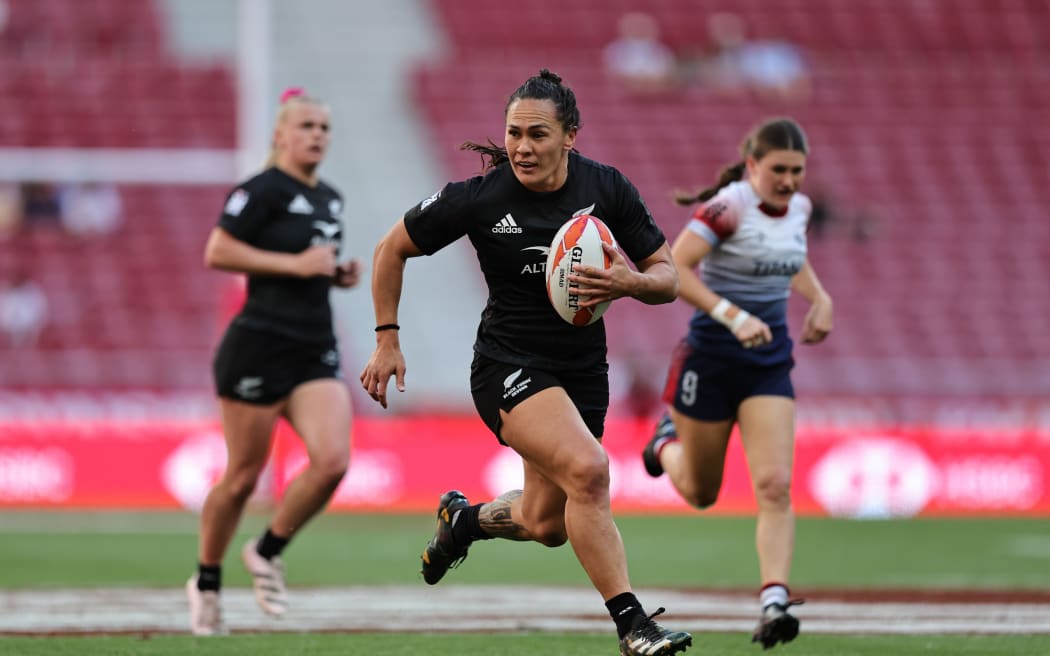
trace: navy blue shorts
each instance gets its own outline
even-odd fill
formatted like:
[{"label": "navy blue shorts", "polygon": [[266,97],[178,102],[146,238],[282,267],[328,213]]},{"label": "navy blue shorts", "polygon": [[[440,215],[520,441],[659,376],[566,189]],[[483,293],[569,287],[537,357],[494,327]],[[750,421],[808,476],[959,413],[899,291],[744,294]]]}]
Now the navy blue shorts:
[{"label": "navy blue shorts", "polygon": [[476,353],[471,368],[471,391],[479,416],[501,443],[505,444],[500,436],[501,423],[500,410],[509,412],[519,403],[542,390],[552,387],[562,387],[575,405],[587,427],[596,438],[601,438],[604,432],[604,424],[609,402],[609,390],[608,375],[604,367],[585,372],[555,372],[500,362]]},{"label": "navy blue shorts", "polygon": [[302,342],[266,332],[231,324],[227,330],[213,360],[213,373],[218,396],[252,404],[269,405],[289,396],[295,387],[311,380],[327,378],[340,378],[340,359],[337,345],[334,340],[324,344]]},{"label": "navy blue shorts", "polygon": [[766,395],[795,398],[790,372],[794,365],[794,360],[769,366],[758,366],[724,361],[699,352],[683,340],[675,349],[663,397],[664,401],[686,416],[703,421],[722,421],[735,418],[740,404],[747,398]]}]

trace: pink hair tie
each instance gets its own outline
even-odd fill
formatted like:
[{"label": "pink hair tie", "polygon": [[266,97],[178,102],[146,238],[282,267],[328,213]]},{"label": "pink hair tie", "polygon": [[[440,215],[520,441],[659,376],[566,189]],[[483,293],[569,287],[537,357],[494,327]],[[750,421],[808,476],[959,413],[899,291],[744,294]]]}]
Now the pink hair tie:
[{"label": "pink hair tie", "polygon": [[300,87],[289,87],[284,90],[280,96],[280,103],[283,104],[292,98],[293,98],[305,95],[305,90]]}]

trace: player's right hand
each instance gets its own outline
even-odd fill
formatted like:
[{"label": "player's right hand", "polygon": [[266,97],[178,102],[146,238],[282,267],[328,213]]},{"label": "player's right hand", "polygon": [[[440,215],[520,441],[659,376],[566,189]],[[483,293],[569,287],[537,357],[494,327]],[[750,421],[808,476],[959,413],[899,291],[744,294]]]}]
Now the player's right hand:
[{"label": "player's right hand", "polygon": [[334,277],[338,264],[335,250],[332,246],[318,245],[307,248],[298,254],[298,268],[300,276],[306,278],[317,276]]},{"label": "player's right hand", "polygon": [[772,336],[771,331],[767,324],[760,319],[752,315],[747,318],[733,334],[743,346],[748,349],[753,348],[767,344],[772,341]]},{"label": "player's right hand", "polygon": [[375,350],[360,375],[360,380],[364,389],[372,399],[378,402],[385,410],[388,406],[387,399],[387,389],[391,375],[395,377],[396,386],[399,392],[405,392],[405,376],[406,368],[403,355],[399,348],[386,345],[380,345]]}]

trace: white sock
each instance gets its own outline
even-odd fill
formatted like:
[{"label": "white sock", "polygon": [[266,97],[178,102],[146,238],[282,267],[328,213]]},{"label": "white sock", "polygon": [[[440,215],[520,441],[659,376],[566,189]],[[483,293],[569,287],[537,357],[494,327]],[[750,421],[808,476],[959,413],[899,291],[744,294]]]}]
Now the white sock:
[{"label": "white sock", "polygon": [[777,604],[781,606],[786,606],[788,601],[788,591],[785,585],[778,584],[771,584],[762,588],[760,592],[760,602],[763,609],[772,604]]}]

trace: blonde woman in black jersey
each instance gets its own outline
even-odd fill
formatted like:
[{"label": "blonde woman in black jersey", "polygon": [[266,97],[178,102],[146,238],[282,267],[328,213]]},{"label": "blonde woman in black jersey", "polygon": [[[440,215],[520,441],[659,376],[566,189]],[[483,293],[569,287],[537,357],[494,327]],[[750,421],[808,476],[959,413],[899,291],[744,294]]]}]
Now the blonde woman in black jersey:
[{"label": "blonde woman in black jersey", "polygon": [[199,635],[225,634],[220,597],[222,563],[248,500],[267,461],[277,419],[286,418],[305,445],[310,463],[286,488],[263,535],[244,544],[240,557],[253,577],[256,600],[265,613],[280,618],[288,606],[281,551],[305,523],[325,507],[349,467],[351,410],[350,395],[340,372],[340,360],[329,301],[330,287],[353,287],[358,281],[359,262],[340,264],[337,258],[342,239],[343,198],[317,174],[329,146],[329,108],[294,88],[283,93],[273,135],[273,149],[265,171],[237,185],[228,196],[219,222],[208,238],[204,260],[209,267],[248,275],[247,300],[230,324],[215,356],[214,373],[228,455],[226,472],[209,493],[202,509],[197,572],[187,583],[192,633]]}]

